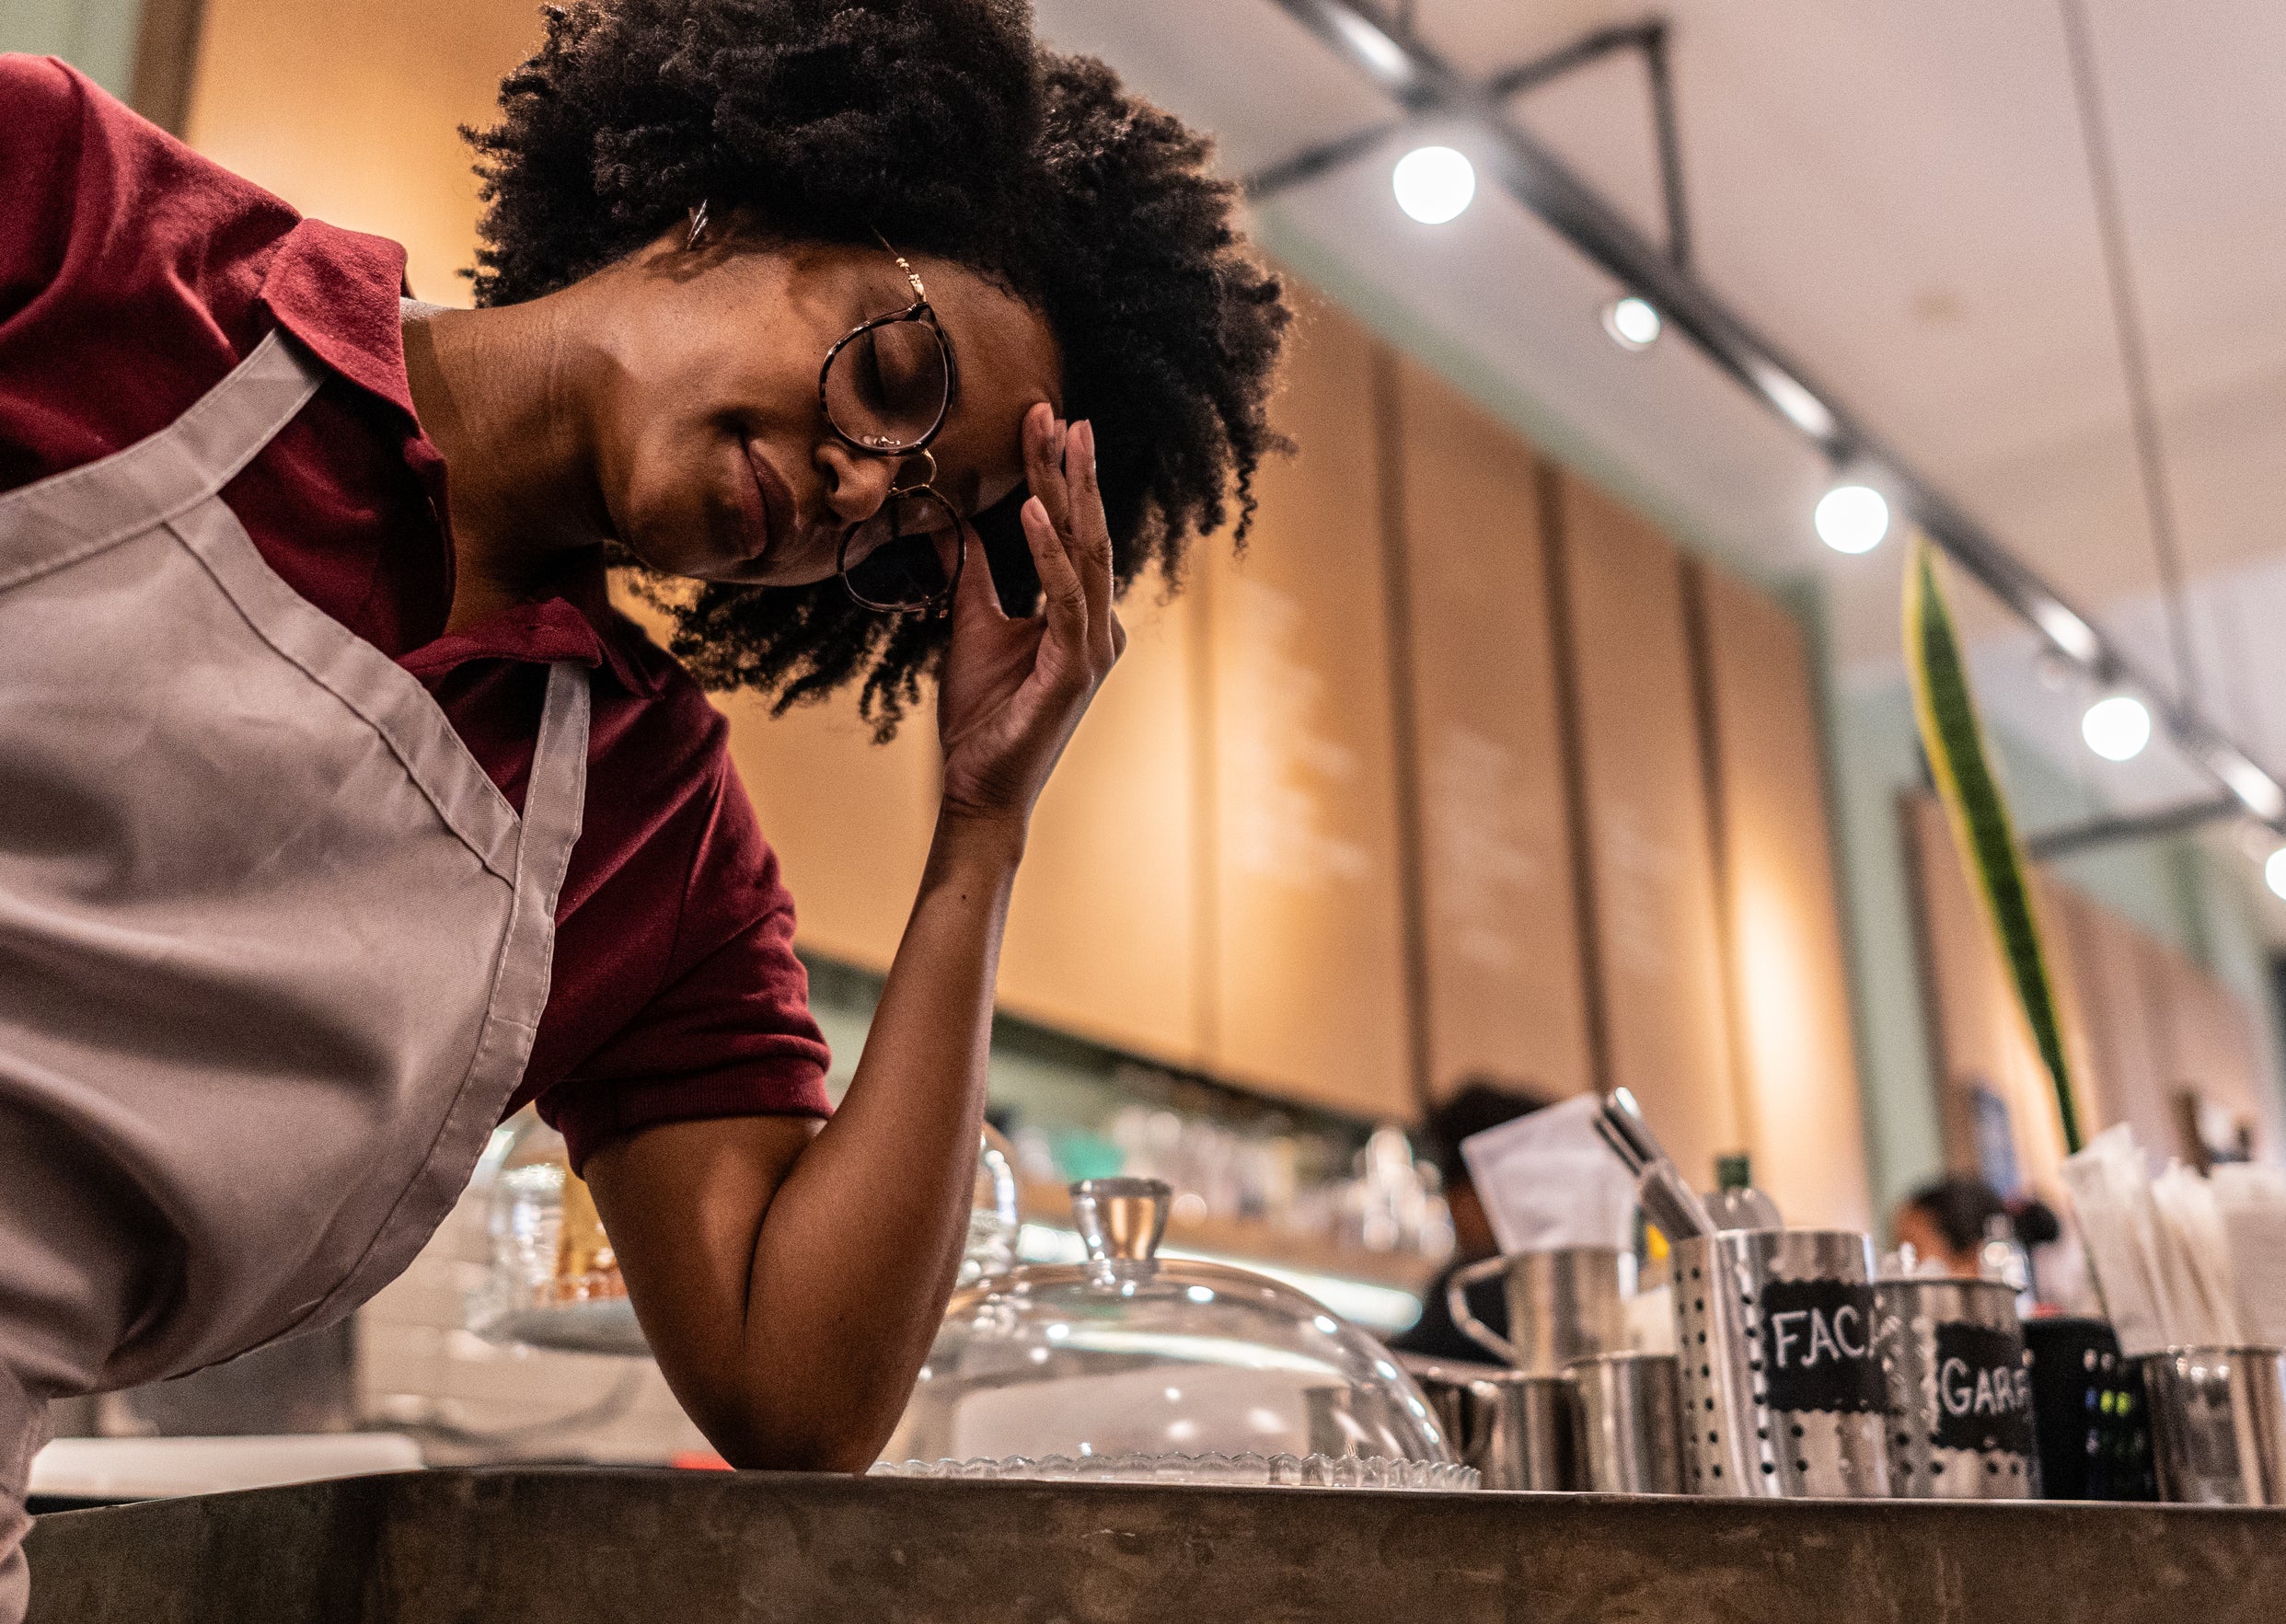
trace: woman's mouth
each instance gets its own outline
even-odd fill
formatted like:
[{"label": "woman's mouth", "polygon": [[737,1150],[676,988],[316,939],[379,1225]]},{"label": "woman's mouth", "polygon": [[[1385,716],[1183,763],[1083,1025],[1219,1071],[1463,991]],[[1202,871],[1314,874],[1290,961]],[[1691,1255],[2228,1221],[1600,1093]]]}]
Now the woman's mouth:
[{"label": "woman's mouth", "polygon": [[760,524],[749,527],[759,531],[751,537],[748,561],[761,561],[776,541],[792,535],[796,526],[796,503],[790,487],[753,440],[745,440],[742,445],[759,501],[759,511],[749,514]]}]

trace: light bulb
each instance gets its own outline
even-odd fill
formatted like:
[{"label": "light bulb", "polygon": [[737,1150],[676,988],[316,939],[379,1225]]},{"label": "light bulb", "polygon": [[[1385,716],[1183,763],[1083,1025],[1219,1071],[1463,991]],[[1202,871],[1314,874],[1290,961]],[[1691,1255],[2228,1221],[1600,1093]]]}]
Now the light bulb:
[{"label": "light bulb", "polygon": [[2282,898],[2286,898],[2286,846],[2270,854],[2264,866],[2265,881],[2273,893]]},{"label": "light bulb", "polygon": [[2107,760],[2124,763],[2142,753],[2151,737],[2152,722],[2149,711],[2141,701],[2129,694],[2113,694],[2091,705],[2083,717],[2082,734],[2089,748]]},{"label": "light bulb", "polygon": [[1838,552],[1855,555],[1868,552],[1879,544],[1888,532],[1889,522],[1888,505],[1879,492],[1863,484],[1846,483],[1833,487],[1820,499],[1814,512],[1814,525],[1822,542]]},{"label": "light bulb", "polygon": [[1614,300],[1602,311],[1602,323],[1607,333],[1621,348],[1632,351],[1642,351],[1658,340],[1663,328],[1663,321],[1657,308],[1641,297],[1629,295]]},{"label": "light bulb", "polygon": [[1414,220],[1427,225],[1439,225],[1454,219],[1468,208],[1476,190],[1473,168],[1466,155],[1450,147],[1433,145],[1414,149],[1398,161],[1392,173],[1392,188],[1402,210]]}]

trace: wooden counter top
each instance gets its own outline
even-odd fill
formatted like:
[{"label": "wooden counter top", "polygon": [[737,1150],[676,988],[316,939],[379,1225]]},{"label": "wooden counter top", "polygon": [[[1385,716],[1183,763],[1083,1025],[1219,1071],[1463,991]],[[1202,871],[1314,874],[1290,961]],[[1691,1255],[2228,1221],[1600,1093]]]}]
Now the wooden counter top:
[{"label": "wooden counter top", "polygon": [[271,1619],[350,1624],[588,1624],[592,1621],[939,1624],[1203,1624],[1305,1619],[1417,1624],[1752,1621],[1756,1624],[2256,1624],[2286,1607],[2286,1512],[2031,1503],[1751,1502],[1482,1492],[1459,1494],[972,1482],[626,1469],[490,1469],[401,1474],[41,1516],[29,1538],[33,1624],[249,1624]]}]

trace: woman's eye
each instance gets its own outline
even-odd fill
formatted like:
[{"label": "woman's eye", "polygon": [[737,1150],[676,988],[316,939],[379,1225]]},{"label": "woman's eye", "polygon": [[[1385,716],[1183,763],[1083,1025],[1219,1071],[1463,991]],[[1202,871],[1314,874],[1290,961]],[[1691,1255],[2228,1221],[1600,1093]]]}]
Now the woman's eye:
[{"label": "woman's eye", "polygon": [[860,397],[866,405],[877,409],[883,407],[891,398],[890,383],[883,368],[880,345],[873,334],[867,334],[855,348],[859,351],[858,382]]}]

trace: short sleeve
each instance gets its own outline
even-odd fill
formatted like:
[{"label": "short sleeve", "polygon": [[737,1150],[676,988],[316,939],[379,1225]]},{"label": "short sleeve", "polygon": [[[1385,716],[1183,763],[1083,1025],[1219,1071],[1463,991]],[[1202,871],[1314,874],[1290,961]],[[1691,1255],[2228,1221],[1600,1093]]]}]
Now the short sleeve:
[{"label": "short sleeve", "polygon": [[575,1170],[596,1147],[623,1134],[669,1122],[748,1115],[827,1116],[830,1109],[824,1083],[831,1054],[809,1008],[806,970],[793,951],[794,905],[726,752],[719,757],[702,833],[691,849],[670,975],[625,1025],[588,1054],[537,1100],[541,1114],[565,1135]]}]

